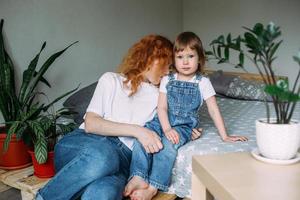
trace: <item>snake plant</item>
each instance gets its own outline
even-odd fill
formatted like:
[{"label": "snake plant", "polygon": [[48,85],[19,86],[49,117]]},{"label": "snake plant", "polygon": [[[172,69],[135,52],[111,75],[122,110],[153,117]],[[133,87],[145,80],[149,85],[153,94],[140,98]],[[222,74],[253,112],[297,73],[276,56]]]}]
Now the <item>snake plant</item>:
[{"label": "snake plant", "polygon": [[[71,44],[62,50],[53,54],[43,63],[39,69],[37,66],[40,55],[46,46],[46,42],[43,43],[40,50],[32,60],[22,75],[21,85],[19,90],[16,89],[16,84],[13,61],[5,49],[5,44],[3,34],[4,19],[1,19],[0,26],[0,110],[4,119],[4,122],[8,131],[4,145],[4,149],[7,150],[10,141],[13,134],[15,133],[18,139],[23,139],[27,144],[33,141],[35,132],[31,133],[35,128],[35,121],[41,118],[53,104],[75,91],[78,87],[65,93],[48,103],[40,103],[38,97],[45,94],[37,90],[37,86],[41,83],[43,83],[50,88],[51,86],[49,82],[44,77],[44,75],[57,58],[61,56],[64,52],[78,41]],[[42,137],[41,135],[37,137]]]}]

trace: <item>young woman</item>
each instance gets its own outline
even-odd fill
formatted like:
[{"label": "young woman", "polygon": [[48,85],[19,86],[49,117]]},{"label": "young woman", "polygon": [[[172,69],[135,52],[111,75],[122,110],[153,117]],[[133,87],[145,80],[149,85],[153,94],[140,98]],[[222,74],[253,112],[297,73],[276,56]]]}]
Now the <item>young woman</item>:
[{"label": "young woman", "polygon": [[127,185],[124,194],[126,196],[130,196],[132,200],[151,200],[158,190],[166,191],[169,185],[173,166],[176,158],[178,148],[191,140],[191,133],[193,128],[197,127],[199,121],[198,116],[198,111],[204,101],[206,102],[209,113],[214,122],[223,141],[227,142],[246,141],[248,138],[241,136],[231,136],[227,134],[221,114],[218,107],[214,96],[215,92],[209,80],[201,75],[200,71],[204,68],[205,58],[204,52],[200,38],[195,34],[191,32],[183,32],[177,38],[174,45],[175,67],[174,72],[163,78],[161,83],[157,110],[158,114],[150,121],[146,123],[145,127],[156,132],[161,138],[163,149],[155,154],[144,148],[139,141],[135,141],[132,155],[131,170],[131,179]]},{"label": "young woman", "polygon": [[[83,200],[93,199],[109,200],[113,199],[115,200],[122,199],[122,193],[128,178],[131,159],[131,151],[134,138],[138,140],[146,150],[147,149],[152,153],[158,152],[163,147],[159,136],[154,132],[142,126],[153,117],[156,111],[158,95],[158,86],[163,76],[167,74],[169,70],[169,66],[172,62],[172,43],[164,37],[157,35],[150,35],[143,38],[131,47],[120,66],[120,73],[107,72],[100,78],[91,101],[87,109],[85,117],[85,122],[76,130],[61,139],[55,148],[55,165],[57,174],[48,183],[45,187],[38,191],[37,199],[52,200],[58,199],[63,200],[72,199],[80,195]],[[200,136],[200,132],[195,130],[192,137],[196,138]]]}]

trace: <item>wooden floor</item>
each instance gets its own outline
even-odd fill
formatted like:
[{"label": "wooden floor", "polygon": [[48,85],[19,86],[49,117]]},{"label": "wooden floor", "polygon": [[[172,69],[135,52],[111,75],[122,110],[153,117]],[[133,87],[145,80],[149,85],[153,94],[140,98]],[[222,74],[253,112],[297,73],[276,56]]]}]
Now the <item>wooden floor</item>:
[{"label": "wooden floor", "polygon": [[[5,184],[1,181],[0,182],[0,200],[22,200],[22,199],[21,195],[20,190],[13,188]],[[0,169],[0,176],[5,173],[5,171]]]},{"label": "wooden floor", "polygon": [[[0,182],[0,200],[22,200],[22,199],[21,195],[20,190],[7,186]],[[175,198],[171,197],[171,198],[163,194],[161,195],[152,200],[159,200],[157,199],[166,200],[179,200],[182,198]],[[1,190],[4,189],[6,190]],[[183,199],[186,200],[188,199]]]},{"label": "wooden floor", "polygon": [[[20,190],[13,188],[10,187],[6,185],[1,182],[0,183],[0,200],[22,200],[21,194]],[[165,200],[172,200],[175,198],[163,198],[163,196],[161,196],[158,198]],[[183,199],[179,198],[178,197],[174,199],[177,200],[181,200]],[[182,200],[189,200],[191,199],[186,198]],[[155,200],[154,198],[153,200]]]},{"label": "wooden floor", "polygon": [[[42,179],[38,178],[33,175],[33,170],[32,166],[31,166],[24,169],[11,171],[0,170],[0,200],[33,200],[36,193],[38,189],[44,186],[49,180],[50,179]],[[154,197],[153,200],[178,200],[182,198],[179,198],[175,195],[163,193],[160,193]],[[188,199],[183,199],[186,200]]]},{"label": "wooden floor", "polygon": [[0,183],[0,200],[22,200],[20,190],[13,188],[10,187],[6,185],[1,182]]}]

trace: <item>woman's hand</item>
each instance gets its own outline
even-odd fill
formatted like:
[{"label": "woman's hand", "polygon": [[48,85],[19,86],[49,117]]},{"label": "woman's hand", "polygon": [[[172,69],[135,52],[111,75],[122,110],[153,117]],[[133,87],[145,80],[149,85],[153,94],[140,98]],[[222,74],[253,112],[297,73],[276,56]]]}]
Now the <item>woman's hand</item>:
[{"label": "woman's hand", "polygon": [[192,140],[196,140],[196,139],[200,138],[201,134],[202,136],[203,129],[201,128],[197,128],[199,129],[193,129],[192,132],[191,138]]},{"label": "woman's hand", "polygon": [[155,132],[143,127],[141,127],[141,130],[137,137],[138,140],[142,145],[148,154],[149,153],[155,153],[160,151],[163,147],[162,142],[161,144],[161,139]]},{"label": "woman's hand", "polygon": [[227,136],[224,138],[221,139],[225,142],[231,142],[242,141],[243,142],[248,140],[248,138],[244,136],[238,136],[230,135],[232,136]]},{"label": "woman's hand", "polygon": [[180,136],[176,130],[172,128],[171,128],[166,131],[164,133],[167,139],[173,143],[174,144],[178,144],[180,139]]}]

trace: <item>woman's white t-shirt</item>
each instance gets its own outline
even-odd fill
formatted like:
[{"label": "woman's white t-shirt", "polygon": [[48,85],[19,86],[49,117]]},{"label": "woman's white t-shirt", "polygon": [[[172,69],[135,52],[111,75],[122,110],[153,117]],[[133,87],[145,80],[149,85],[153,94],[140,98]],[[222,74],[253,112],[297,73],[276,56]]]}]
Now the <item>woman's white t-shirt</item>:
[{"label": "woman's white t-shirt", "polygon": [[[90,103],[86,111],[95,113],[107,120],[109,120],[122,123],[135,124],[143,126],[146,122],[151,120],[154,116],[156,112],[157,103],[158,99],[158,88],[148,83],[142,83],[137,91],[134,95],[129,97],[130,90],[124,87],[123,82],[126,79],[118,73],[108,72],[101,76],[99,80],[96,88]],[[133,144],[133,137],[118,137],[122,142],[131,149]],[[84,129],[84,123],[82,123],[79,128]]]},{"label": "woman's white t-shirt", "polygon": [[[204,100],[206,100],[210,97],[215,95],[216,94],[214,89],[209,79],[203,76],[199,82],[199,88],[201,95]],[[169,81],[169,77],[168,76],[164,76],[161,81],[160,86],[160,87],[159,91],[163,93],[167,93],[167,91],[166,86]],[[188,82],[197,82],[196,77],[196,75],[192,77]],[[177,72],[174,76],[175,80],[177,80]]]}]

